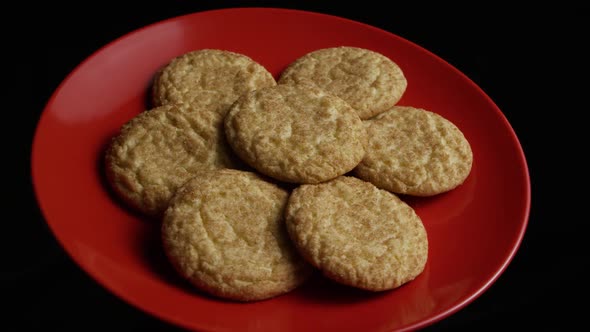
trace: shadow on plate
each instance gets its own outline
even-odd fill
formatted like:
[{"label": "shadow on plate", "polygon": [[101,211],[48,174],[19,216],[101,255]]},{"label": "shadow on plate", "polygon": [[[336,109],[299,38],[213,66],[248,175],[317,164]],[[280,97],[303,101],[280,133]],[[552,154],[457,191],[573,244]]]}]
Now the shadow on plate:
[{"label": "shadow on plate", "polygon": [[317,304],[340,304],[344,305],[356,302],[360,302],[379,298],[388,295],[390,292],[373,292],[352,287],[340,284],[322,275],[320,271],[315,271],[308,281],[295,290],[302,301]]}]

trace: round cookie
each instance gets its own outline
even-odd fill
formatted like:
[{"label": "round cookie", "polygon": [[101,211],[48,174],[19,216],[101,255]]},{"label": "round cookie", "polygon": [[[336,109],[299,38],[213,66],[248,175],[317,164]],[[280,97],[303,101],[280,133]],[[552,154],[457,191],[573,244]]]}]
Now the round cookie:
[{"label": "round cookie", "polygon": [[265,181],[257,173],[225,169],[200,173],[185,184],[177,191],[164,215],[161,231],[164,249],[168,258],[177,271],[197,288],[212,295],[222,298],[240,301],[251,301],[271,298],[291,291],[307,280],[313,270],[303,259],[296,250],[290,240],[284,225],[284,210],[290,193],[272,183]]},{"label": "round cookie", "polygon": [[154,106],[158,106],[173,103],[198,103],[200,109],[219,113],[224,116],[228,108],[238,97],[244,93],[263,87],[276,85],[275,79],[267,69],[246,55],[225,50],[209,49],[202,49],[185,53],[172,59],[156,73],[152,87],[152,101]]},{"label": "round cookie", "polygon": [[405,106],[394,106],[392,109],[379,115],[372,119],[365,121],[369,139],[366,149],[367,151],[362,161],[355,169],[353,174],[358,177],[374,184],[378,187],[396,193],[417,196],[431,196],[451,190],[462,184],[469,174],[471,170],[473,159],[472,151],[469,143],[461,131],[452,122],[437,114],[423,109]]},{"label": "round cookie", "polygon": [[366,133],[362,122],[356,113],[346,102],[310,84],[292,84],[263,88],[244,95],[233,104],[225,119],[225,132],[229,144],[240,158],[260,172],[276,179],[293,183],[317,183],[331,179],[348,172],[358,165],[364,154],[364,145],[366,141]]},{"label": "round cookie", "polygon": [[302,185],[295,189],[290,196],[286,211],[286,224],[290,237],[304,258],[329,278],[343,284],[371,291],[380,291],[396,288],[416,278],[424,269],[428,256],[428,241],[426,231],[419,217],[412,208],[390,192],[379,189],[372,184],[354,177],[342,176],[327,182],[313,185]]},{"label": "round cookie", "polygon": [[116,194],[132,207],[148,216],[160,217],[177,188],[201,169],[231,168],[241,165],[225,141],[224,133],[211,125],[212,119],[197,115],[189,105],[165,105],[142,112],[121,127],[120,131],[111,141],[105,153],[105,167],[107,179]]},{"label": "round cookie", "polygon": [[348,102],[357,112],[361,119],[367,119],[389,109],[401,99],[407,87],[407,81],[400,67],[393,61],[380,53],[367,49],[355,47],[341,46],[316,50],[306,54],[292,62],[282,73],[278,81],[279,84],[298,82],[309,80],[328,92],[336,95]]}]

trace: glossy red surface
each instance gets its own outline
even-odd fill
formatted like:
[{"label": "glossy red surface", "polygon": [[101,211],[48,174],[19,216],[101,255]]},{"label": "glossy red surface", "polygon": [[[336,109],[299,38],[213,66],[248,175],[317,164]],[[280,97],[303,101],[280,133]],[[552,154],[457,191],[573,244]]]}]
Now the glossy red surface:
[{"label": "glossy red surface", "polygon": [[[122,37],[99,50],[76,68],[62,83],[48,102],[37,127],[32,153],[32,175],[37,198],[50,229],[74,261],[99,283],[129,303],[168,322],[194,330],[225,331],[233,329],[256,331],[387,331],[415,329],[429,325],[452,314],[482,294],[506,268],[519,246],[527,226],[530,203],[530,183],[526,161],[518,139],[503,114],[489,97],[462,73],[430,52],[393,34],[364,24],[333,16],[285,9],[241,8],[196,13],[159,22]],[[465,183],[451,192],[428,198],[405,198],[416,210],[425,224],[430,242],[429,257],[425,270],[417,279],[393,291],[371,294],[337,285],[317,276],[296,291],[270,300],[246,304],[221,301],[198,293],[176,276],[161,252],[157,222],[143,219],[123,207],[111,193],[103,178],[101,165],[103,149],[121,125],[146,107],[148,89],[155,71],[176,55],[198,48],[222,48],[246,54],[267,67],[276,77],[286,65],[305,53],[320,48],[340,45],[364,47],[386,54],[401,66],[408,80],[408,89],[399,104],[420,107],[439,113],[456,124],[472,145],[474,156],[473,170]]]}]

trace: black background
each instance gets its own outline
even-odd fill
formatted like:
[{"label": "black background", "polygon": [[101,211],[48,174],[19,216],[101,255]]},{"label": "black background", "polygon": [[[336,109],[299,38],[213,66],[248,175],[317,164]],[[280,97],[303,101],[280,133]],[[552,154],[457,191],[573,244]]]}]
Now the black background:
[{"label": "black background", "polygon": [[0,331],[53,330],[181,331],[175,327],[150,316],[120,300],[100,286],[76,265],[59,246],[46,226],[35,201],[30,178],[30,153],[35,127],[46,102],[65,76],[87,57],[112,40],[143,26],[175,16],[209,9],[246,6],[295,8],[331,14],[363,22],[394,33],[428,49],[458,68],[483,89],[503,111],[519,138],[528,161],[532,187],[532,203],[528,229],[518,252],[504,273],[484,294],[459,312],[423,330],[427,331],[494,330],[508,328],[567,328],[583,322],[583,309],[588,307],[587,277],[588,261],[585,231],[588,219],[583,200],[588,182],[584,174],[588,141],[585,128],[588,93],[588,59],[583,47],[588,41],[586,22],[588,10],[581,6],[570,6],[565,3],[520,8],[497,3],[469,2],[465,5],[389,2],[354,1],[349,5],[335,1],[194,1],[123,2],[78,2],[67,4],[57,2],[5,4],[1,11],[1,62],[2,137],[1,146],[3,186],[2,207],[4,212],[0,257],[0,299],[2,307]]}]

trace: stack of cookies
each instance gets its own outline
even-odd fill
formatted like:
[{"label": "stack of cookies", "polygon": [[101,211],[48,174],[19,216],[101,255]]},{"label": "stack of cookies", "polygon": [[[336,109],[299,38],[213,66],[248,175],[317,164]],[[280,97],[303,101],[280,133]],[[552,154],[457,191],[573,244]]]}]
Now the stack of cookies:
[{"label": "stack of cookies", "polygon": [[463,183],[471,171],[473,157],[469,142],[455,125],[440,115],[420,108],[396,105],[407,89],[407,81],[400,67],[388,57],[368,49],[343,46],[316,50],[304,55],[287,66],[277,81],[262,65],[245,55],[224,50],[206,49],[189,52],[173,59],[156,73],[152,91],[153,105],[123,125],[105,155],[107,180],[123,202],[146,216],[161,221],[163,248],[176,271],[200,290],[217,297],[240,301],[253,301],[271,298],[291,291],[306,281],[315,269],[336,282],[365,290],[380,291],[394,289],[416,278],[424,269],[428,256],[428,238],[421,219],[412,208],[401,199],[402,195],[431,196],[452,190]]}]

